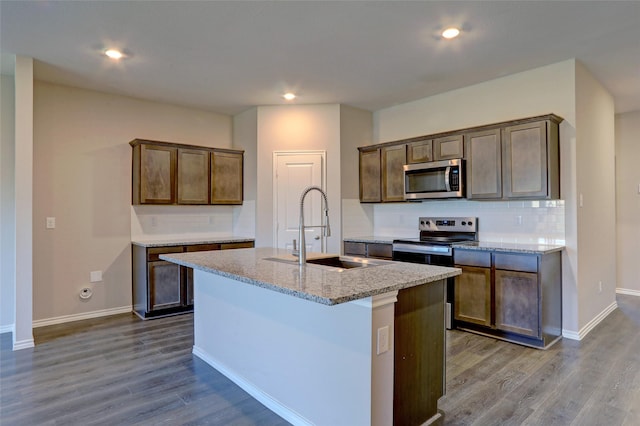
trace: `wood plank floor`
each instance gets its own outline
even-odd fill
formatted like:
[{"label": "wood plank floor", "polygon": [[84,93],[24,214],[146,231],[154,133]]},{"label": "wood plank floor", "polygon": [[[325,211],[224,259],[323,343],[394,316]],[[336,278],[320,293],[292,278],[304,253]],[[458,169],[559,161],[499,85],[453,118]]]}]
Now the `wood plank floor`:
[{"label": "wood plank floor", "polygon": [[[144,321],[132,315],[117,315],[109,317],[34,329],[36,348],[12,352],[10,333],[0,334],[0,425],[199,425],[283,425],[288,424],[206,364],[192,355],[192,314]],[[439,407],[445,411],[445,425],[640,425],[640,297],[618,296],[619,309],[612,313],[580,342],[564,339],[545,352],[459,331],[447,332],[447,395],[440,400]]]}]

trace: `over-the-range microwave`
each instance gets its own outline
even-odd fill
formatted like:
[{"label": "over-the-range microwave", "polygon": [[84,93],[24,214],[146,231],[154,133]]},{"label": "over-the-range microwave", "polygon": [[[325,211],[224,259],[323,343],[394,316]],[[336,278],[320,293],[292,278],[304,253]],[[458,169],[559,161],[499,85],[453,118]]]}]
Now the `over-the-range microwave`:
[{"label": "over-the-range microwave", "polygon": [[461,198],[465,197],[464,178],[464,163],[463,159],[446,160],[404,165],[404,199],[409,200],[449,198]]}]

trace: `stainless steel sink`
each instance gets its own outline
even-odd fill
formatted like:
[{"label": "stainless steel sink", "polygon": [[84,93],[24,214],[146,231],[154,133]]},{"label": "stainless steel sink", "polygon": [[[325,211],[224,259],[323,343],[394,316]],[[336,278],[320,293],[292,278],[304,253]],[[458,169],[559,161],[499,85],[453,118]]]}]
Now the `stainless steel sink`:
[{"label": "stainless steel sink", "polygon": [[331,257],[327,258],[308,259],[307,263],[311,264],[320,265],[338,268],[348,269],[371,266],[377,266],[378,264],[371,262],[366,259],[358,260],[351,259],[349,260],[338,257]]},{"label": "stainless steel sink", "polygon": [[[370,259],[347,256],[336,256],[334,257],[326,257],[307,259],[306,264],[313,266],[325,267],[338,270],[352,269],[357,268],[378,266],[383,264],[383,261],[373,261]],[[298,261],[295,259],[276,257],[263,258],[263,260],[273,261],[296,265]]]}]

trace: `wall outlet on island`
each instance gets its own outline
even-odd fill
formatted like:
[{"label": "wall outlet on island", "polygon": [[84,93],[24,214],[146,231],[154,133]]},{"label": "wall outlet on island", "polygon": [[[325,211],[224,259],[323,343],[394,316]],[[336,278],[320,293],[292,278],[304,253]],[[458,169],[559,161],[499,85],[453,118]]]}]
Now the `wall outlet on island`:
[{"label": "wall outlet on island", "polygon": [[388,351],[389,351],[389,326],[385,326],[377,329],[377,355],[379,355]]}]

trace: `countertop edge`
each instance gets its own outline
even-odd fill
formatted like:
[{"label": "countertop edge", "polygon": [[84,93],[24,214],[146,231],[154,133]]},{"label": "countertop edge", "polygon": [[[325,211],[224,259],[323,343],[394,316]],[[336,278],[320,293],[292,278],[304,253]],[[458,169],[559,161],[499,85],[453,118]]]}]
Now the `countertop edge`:
[{"label": "countertop edge", "polygon": [[514,243],[510,243],[506,246],[501,243],[483,242],[478,243],[469,243],[453,244],[452,249],[461,249],[477,251],[490,251],[508,253],[535,254],[549,254],[555,252],[562,251],[565,249],[565,245],[522,244]]},{"label": "countertop edge", "polygon": [[360,237],[353,237],[343,238],[343,242],[366,243],[391,244],[392,244],[394,239],[398,239],[393,237],[379,236],[362,236]]},{"label": "countertop edge", "polygon": [[254,238],[246,237],[205,237],[201,238],[186,238],[182,239],[178,238],[174,239],[172,238],[164,240],[131,240],[131,244],[143,247],[162,247],[188,245],[226,243],[256,242]]},{"label": "countertop edge", "polygon": [[[338,297],[323,297],[318,295],[292,289],[259,279],[206,266],[199,263],[190,262],[177,257],[173,254],[161,254],[160,259],[227,278],[233,279],[237,281],[307,300],[326,305],[335,305],[349,302],[404,289],[430,283],[459,275],[462,273],[461,268],[450,267],[448,272],[443,272],[431,275],[427,277],[416,279],[385,287],[358,291],[351,294]],[[305,266],[311,268],[315,266]],[[298,266],[290,265],[297,268]]]}]

